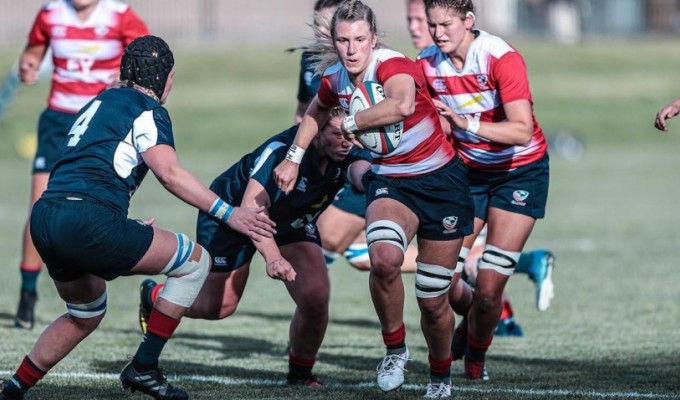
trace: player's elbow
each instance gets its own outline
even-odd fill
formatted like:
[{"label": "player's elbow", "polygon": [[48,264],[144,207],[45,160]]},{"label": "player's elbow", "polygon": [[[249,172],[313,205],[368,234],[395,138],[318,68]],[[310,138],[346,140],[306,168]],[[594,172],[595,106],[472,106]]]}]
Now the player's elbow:
[{"label": "player's elbow", "polygon": [[408,100],[403,100],[396,104],[396,111],[400,118],[402,120],[414,114],[415,110],[415,99],[410,99]]},{"label": "player's elbow", "polygon": [[527,146],[530,144],[533,137],[533,125],[531,124],[529,125],[523,124],[517,136],[516,140],[515,145],[523,146]]},{"label": "player's elbow", "polygon": [[174,188],[178,187],[181,183],[181,175],[182,168],[178,165],[169,165],[157,169],[153,171],[161,185],[172,192]]}]

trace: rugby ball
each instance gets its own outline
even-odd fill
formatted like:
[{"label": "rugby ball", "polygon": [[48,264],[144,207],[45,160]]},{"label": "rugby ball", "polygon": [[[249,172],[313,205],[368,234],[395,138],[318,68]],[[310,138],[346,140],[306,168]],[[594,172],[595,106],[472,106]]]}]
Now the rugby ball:
[{"label": "rugby ball", "polygon": [[[385,126],[367,129],[357,132],[357,138],[362,145],[367,149],[375,153],[382,155],[392,153],[401,141],[403,133],[403,121]],[[362,110],[367,109],[385,99],[384,88],[380,83],[372,81],[364,81],[353,91],[350,101],[349,110],[351,116]]]}]

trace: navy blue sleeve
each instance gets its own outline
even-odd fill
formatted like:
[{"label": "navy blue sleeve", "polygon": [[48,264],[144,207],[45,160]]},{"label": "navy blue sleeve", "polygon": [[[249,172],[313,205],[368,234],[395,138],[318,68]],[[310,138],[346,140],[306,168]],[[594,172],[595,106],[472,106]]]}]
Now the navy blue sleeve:
[{"label": "navy blue sleeve", "polygon": [[278,142],[272,142],[266,147],[258,157],[252,171],[251,172],[250,177],[260,183],[265,189],[270,199],[271,203],[273,203],[277,197],[279,189],[274,179],[273,172],[278,164],[285,159],[288,147],[284,143]]},{"label": "navy blue sleeve", "polygon": [[310,61],[310,53],[306,52],[302,52],[300,63],[299,84],[297,98],[299,102],[304,103],[310,102],[316,94],[320,85],[321,76],[314,74],[314,69]]}]

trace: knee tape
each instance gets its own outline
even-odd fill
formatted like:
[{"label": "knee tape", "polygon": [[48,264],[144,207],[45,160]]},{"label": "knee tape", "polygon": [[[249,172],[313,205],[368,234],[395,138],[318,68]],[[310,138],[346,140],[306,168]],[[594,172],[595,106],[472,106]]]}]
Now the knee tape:
[{"label": "knee tape", "polygon": [[369,261],[368,248],[368,243],[359,243],[350,245],[348,249],[342,255],[351,263],[357,263]]},{"label": "knee tape", "polygon": [[369,225],[366,229],[367,246],[369,247],[378,242],[388,243],[399,247],[404,253],[408,244],[407,242],[406,235],[401,226],[394,222],[389,220],[379,220]]},{"label": "knee tape", "polygon": [[322,251],[324,256],[325,262],[327,267],[330,267],[341,255],[338,253],[329,251],[322,248]]},{"label": "knee tape", "polygon": [[66,303],[67,309],[68,314],[76,318],[84,319],[93,318],[103,314],[106,312],[107,304],[107,294],[105,290],[104,292],[99,298],[92,302],[87,304],[78,304]]},{"label": "knee tape", "polygon": [[446,268],[441,266],[417,262],[417,268],[415,280],[416,296],[419,298],[432,298],[440,296],[446,293],[449,289],[454,270]]},{"label": "knee tape", "polygon": [[455,273],[463,273],[466,259],[471,249],[464,247],[463,246],[460,250],[457,262],[456,264]]},{"label": "knee tape", "polygon": [[183,234],[177,233],[178,247],[176,252],[162,273],[168,277],[162,290],[159,294],[159,296],[173,303],[183,307],[190,307],[196,298],[208,275],[210,267],[210,257],[207,251],[203,248],[199,246],[200,252],[198,259],[192,258],[196,244]]},{"label": "knee tape", "polygon": [[512,252],[503,250],[491,245],[487,244],[481,258],[478,263],[478,269],[491,269],[503,275],[510,276],[513,274],[515,266],[522,252]]}]

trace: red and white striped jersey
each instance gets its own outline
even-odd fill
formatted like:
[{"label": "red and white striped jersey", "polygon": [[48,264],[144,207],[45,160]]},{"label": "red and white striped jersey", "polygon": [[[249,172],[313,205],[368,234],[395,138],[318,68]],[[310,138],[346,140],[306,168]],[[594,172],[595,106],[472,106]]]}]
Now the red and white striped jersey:
[{"label": "red and white striped jersey", "polygon": [[[516,50],[501,38],[480,31],[468,49],[465,64],[462,70],[457,70],[448,55],[443,53],[434,45],[422,51],[417,60],[425,75],[431,95],[447,104],[455,113],[484,122],[502,122],[507,120],[503,105],[521,99],[526,99],[533,105],[527,74],[526,66],[522,57]],[[547,147],[544,135],[532,112],[533,124],[533,137],[527,146],[506,145],[493,142],[459,129],[453,129],[453,141],[462,159],[469,167],[495,171],[505,171],[537,161],[545,154]]]},{"label": "red and white striped jersey", "polygon": [[48,100],[49,109],[70,113],[77,113],[85,104],[102,91],[117,78],[124,48],[137,37],[149,34],[145,23],[125,4],[116,0],[100,0],[87,21],[81,21],[78,17],[76,11],[68,0],[54,0],[44,5],[38,14],[29,35],[28,46],[46,45],[51,47],[54,67],[51,90]]},{"label": "red and white striped jersey", "polygon": [[[439,121],[438,113],[428,92],[425,79],[417,64],[400,53],[389,49],[381,48],[373,51],[372,60],[368,65],[363,81],[375,81],[383,85],[391,77],[397,74],[407,74],[413,77],[416,85],[415,112],[403,121],[404,132],[401,142],[393,152],[383,155],[372,153],[372,171],[377,174],[398,177],[420,175],[440,169],[455,157],[455,151],[450,145]],[[346,70],[339,61],[324,72],[318,94],[319,99],[323,105],[330,107],[341,105],[348,113],[350,98],[355,88]]]}]

